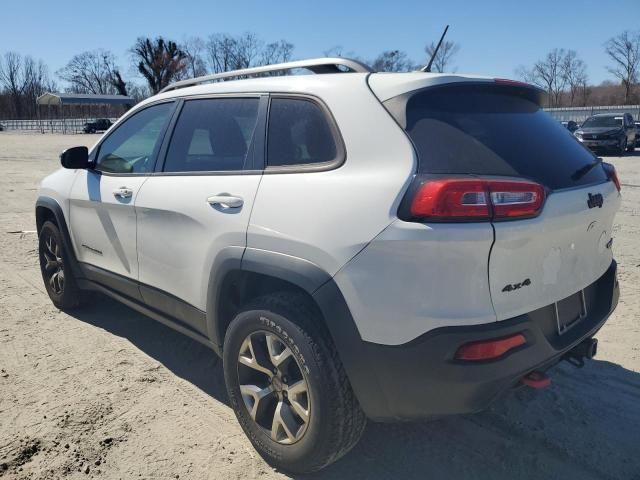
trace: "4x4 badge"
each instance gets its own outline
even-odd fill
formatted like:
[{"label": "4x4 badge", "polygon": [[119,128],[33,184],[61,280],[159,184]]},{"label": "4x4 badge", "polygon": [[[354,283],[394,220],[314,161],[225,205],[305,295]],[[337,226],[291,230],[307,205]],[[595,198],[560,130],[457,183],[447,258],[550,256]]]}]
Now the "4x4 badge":
[{"label": "4x4 badge", "polygon": [[531,285],[531,280],[527,277],[525,280],[519,283],[511,284],[506,285],[502,290],[502,292],[509,292],[522,288],[522,287]]},{"label": "4x4 badge", "polygon": [[602,208],[603,204],[603,198],[602,194],[593,194],[589,193],[588,196],[588,200],[587,204],[590,209],[596,207]]}]

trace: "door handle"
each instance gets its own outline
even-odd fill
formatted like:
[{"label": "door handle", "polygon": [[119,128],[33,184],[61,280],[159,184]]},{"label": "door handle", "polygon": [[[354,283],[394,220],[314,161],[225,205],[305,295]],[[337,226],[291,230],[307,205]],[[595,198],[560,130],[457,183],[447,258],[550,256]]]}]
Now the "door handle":
[{"label": "door handle", "polygon": [[127,187],[121,187],[113,190],[113,195],[118,198],[128,198],[132,197],[133,191],[133,190]]},{"label": "door handle", "polygon": [[223,209],[240,208],[243,204],[243,199],[240,197],[233,196],[226,194],[221,194],[208,197],[207,200],[208,203],[213,206],[218,206]]}]

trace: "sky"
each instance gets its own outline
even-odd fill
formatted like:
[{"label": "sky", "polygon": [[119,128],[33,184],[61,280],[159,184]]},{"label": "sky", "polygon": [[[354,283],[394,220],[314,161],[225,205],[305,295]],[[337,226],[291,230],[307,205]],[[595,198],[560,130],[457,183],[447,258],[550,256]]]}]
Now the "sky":
[{"label": "sky", "polygon": [[640,0],[539,0],[533,1],[463,0],[399,0],[351,2],[347,0],[218,1],[212,0],[110,0],[78,1],[4,0],[0,16],[0,54],[10,50],[44,60],[52,73],[66,64],[73,55],[88,50],[104,48],[117,55],[123,73],[135,76],[128,51],[138,36],[163,36],[179,42],[191,36],[206,37],[213,33],[239,34],[247,31],[255,33],[266,42],[284,39],[295,45],[294,59],[323,56],[323,52],[338,45],[364,59],[371,59],[384,50],[403,50],[417,63],[426,63],[423,46],[438,39],[445,25],[451,24],[447,38],[460,44],[460,50],[454,62],[458,72],[513,78],[518,65],[530,66],[555,47],[576,50],[587,65],[590,83],[597,84],[612,77],[605,68],[609,63],[602,44],[609,38],[625,30],[640,30]]}]

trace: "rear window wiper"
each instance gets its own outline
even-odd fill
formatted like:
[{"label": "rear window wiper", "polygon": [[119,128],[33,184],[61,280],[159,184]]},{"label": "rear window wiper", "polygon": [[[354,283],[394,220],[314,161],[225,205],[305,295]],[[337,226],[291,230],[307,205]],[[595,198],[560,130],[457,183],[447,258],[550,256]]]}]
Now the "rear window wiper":
[{"label": "rear window wiper", "polygon": [[595,161],[582,167],[577,170],[571,175],[571,179],[575,181],[579,180],[592,170],[596,165],[601,165],[603,161],[601,157],[597,157]]}]

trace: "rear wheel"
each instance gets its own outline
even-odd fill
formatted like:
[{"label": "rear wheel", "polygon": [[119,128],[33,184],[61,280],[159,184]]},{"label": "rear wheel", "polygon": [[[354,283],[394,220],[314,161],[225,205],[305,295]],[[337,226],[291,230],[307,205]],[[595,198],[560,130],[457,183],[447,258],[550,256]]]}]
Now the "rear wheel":
[{"label": "rear wheel", "polygon": [[48,295],[56,307],[63,310],[71,309],[79,306],[88,299],[87,293],[80,290],[71,270],[68,254],[65,250],[60,232],[57,226],[52,221],[46,221],[40,229],[39,238],[39,258],[42,276]]},{"label": "rear wheel", "polygon": [[349,451],[360,439],[366,423],[366,419],[356,400],[330,337],[324,329],[318,311],[301,295],[283,292],[261,297],[238,314],[229,327],[225,339],[223,356],[225,380],[230,401],[240,424],[257,451],[271,464],[283,470],[295,473],[306,473],[316,471],[335,461]]},{"label": "rear wheel", "polygon": [[627,152],[633,152],[635,149],[635,145],[637,140],[634,137],[634,141],[627,145]]},{"label": "rear wheel", "polygon": [[623,156],[627,148],[627,143],[626,136],[621,142],[618,147],[617,152],[618,156]]}]

